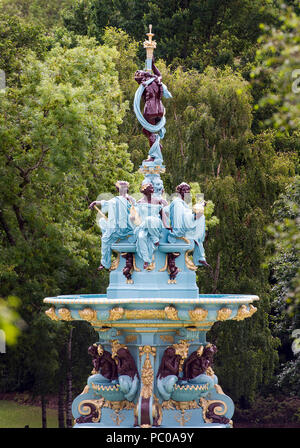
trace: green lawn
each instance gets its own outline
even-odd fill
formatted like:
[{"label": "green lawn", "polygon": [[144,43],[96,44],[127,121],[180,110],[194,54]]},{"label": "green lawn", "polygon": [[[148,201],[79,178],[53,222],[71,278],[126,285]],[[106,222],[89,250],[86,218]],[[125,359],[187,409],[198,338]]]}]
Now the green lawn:
[{"label": "green lawn", "polygon": [[[0,428],[24,428],[26,424],[31,428],[41,428],[41,408],[36,406],[22,405],[17,403],[13,401],[8,401],[2,400],[0,403]],[[57,428],[58,424],[57,411],[52,409],[47,409],[47,428]]]}]

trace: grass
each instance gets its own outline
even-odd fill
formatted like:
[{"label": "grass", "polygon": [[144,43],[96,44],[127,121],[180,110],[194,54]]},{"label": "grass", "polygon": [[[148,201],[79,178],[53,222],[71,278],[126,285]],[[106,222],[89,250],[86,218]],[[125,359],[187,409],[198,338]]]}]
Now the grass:
[{"label": "grass", "polygon": [[[26,424],[31,428],[42,428],[41,407],[35,406],[20,404],[14,401],[7,400],[0,400],[0,428],[24,428]],[[47,409],[47,428],[57,428],[58,424],[57,411],[53,409]]]}]

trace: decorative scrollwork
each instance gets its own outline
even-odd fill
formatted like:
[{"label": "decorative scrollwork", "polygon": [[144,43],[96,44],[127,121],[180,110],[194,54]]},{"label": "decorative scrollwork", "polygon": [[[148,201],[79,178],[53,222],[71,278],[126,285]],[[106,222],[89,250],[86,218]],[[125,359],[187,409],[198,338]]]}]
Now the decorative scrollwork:
[{"label": "decorative scrollwork", "polygon": [[77,418],[76,419],[76,423],[96,423],[100,421],[101,417],[101,408],[103,407],[104,401],[106,399],[102,398],[99,400],[85,400],[79,403],[78,407],[78,411],[81,416]]},{"label": "decorative scrollwork", "polygon": [[204,398],[200,398],[199,402],[202,409],[203,414],[203,418],[206,423],[215,423],[226,424],[230,423],[230,419],[228,419],[225,415],[227,411],[227,406],[225,402],[218,400],[207,400]]}]

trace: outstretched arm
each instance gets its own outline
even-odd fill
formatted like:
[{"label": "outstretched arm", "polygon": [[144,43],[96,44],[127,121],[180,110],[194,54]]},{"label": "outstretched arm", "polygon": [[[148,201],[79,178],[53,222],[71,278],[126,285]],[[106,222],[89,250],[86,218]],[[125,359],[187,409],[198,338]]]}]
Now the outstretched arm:
[{"label": "outstretched arm", "polygon": [[160,79],[160,81],[162,77],[160,72],[156,66],[155,67],[154,59],[152,59],[152,70],[154,74],[155,75],[159,77]]},{"label": "outstretched arm", "polygon": [[102,201],[93,201],[89,206],[90,209],[92,209],[96,206],[98,205],[102,205]]}]

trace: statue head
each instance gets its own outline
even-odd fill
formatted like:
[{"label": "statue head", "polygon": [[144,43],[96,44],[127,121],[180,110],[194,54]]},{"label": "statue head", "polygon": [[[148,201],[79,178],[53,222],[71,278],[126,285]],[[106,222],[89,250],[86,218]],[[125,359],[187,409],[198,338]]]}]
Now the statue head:
[{"label": "statue head", "polygon": [[188,197],[190,197],[190,193],[191,189],[190,185],[184,182],[183,182],[176,187],[176,192],[180,195],[182,199],[184,199]]},{"label": "statue head", "polygon": [[142,184],[140,189],[141,193],[143,193],[145,195],[153,194],[154,190],[154,188],[152,184],[153,183],[145,183],[143,184]]},{"label": "statue head", "polygon": [[212,358],[217,351],[217,347],[213,344],[209,343],[205,346],[204,351],[205,358],[206,357],[212,359]]},{"label": "statue head", "polygon": [[116,187],[116,188],[120,194],[121,195],[126,194],[128,191],[129,187],[129,183],[126,181],[117,181],[115,185]]},{"label": "statue head", "polygon": [[93,358],[97,357],[97,344],[95,344],[91,345],[88,349],[88,354],[92,356]]},{"label": "statue head", "polygon": [[136,82],[139,84],[140,84],[145,81],[146,81],[152,77],[154,76],[149,73],[149,72],[142,70],[137,70],[135,73],[134,77]]}]

